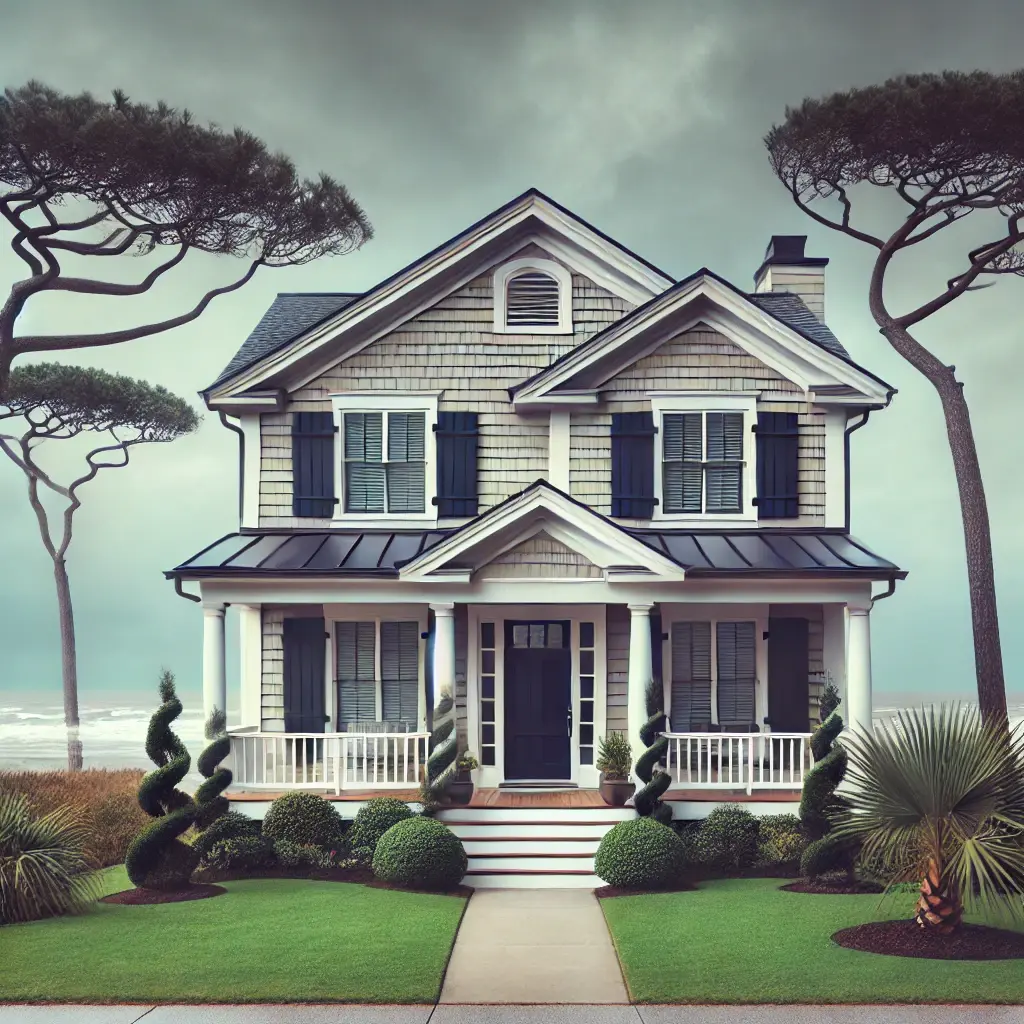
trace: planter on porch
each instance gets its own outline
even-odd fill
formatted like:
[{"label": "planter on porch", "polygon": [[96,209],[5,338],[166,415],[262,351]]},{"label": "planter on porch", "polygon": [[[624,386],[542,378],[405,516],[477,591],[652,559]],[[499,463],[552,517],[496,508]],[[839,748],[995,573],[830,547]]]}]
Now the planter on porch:
[{"label": "planter on porch", "polygon": [[474,792],[474,784],[470,771],[461,771],[449,785],[445,793],[447,802],[456,806],[465,806],[470,803]]},{"label": "planter on porch", "polygon": [[600,737],[599,750],[596,766],[600,772],[599,792],[606,804],[615,807],[625,806],[627,800],[633,796],[635,786],[630,777],[630,771],[632,764],[632,754],[629,742],[622,732],[614,732],[605,737]]},{"label": "planter on porch", "polygon": [[624,807],[629,798],[633,796],[635,787],[633,782],[629,778],[615,777],[609,777],[602,773],[600,777],[599,788],[600,795],[607,805],[614,807]]}]

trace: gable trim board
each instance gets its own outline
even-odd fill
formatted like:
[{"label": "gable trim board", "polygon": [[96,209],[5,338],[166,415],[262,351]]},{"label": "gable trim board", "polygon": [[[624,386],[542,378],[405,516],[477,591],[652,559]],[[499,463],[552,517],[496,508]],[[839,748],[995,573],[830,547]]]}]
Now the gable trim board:
[{"label": "gable trim board", "polygon": [[[310,371],[318,350],[339,334],[373,320],[370,337],[360,340],[365,346],[438,300],[437,283],[442,284],[442,294],[462,285],[532,241],[539,244],[558,257],[574,265],[596,283],[635,303],[645,302],[673,284],[670,277],[533,188],[402,269],[321,322],[259,355],[255,362],[224,377],[201,392],[209,408],[215,408],[226,398],[236,395],[286,371],[303,378],[295,387],[320,374],[322,366]],[[395,306],[388,316],[380,315],[390,306]]]},{"label": "gable trim board", "polygon": [[[862,367],[826,349],[814,339],[767,312],[726,281],[704,268],[626,315],[509,391],[515,407],[556,403],[563,386],[574,396],[599,391],[601,385],[669,340],[703,321],[799,386],[810,398],[817,385],[825,387],[820,399],[828,401],[844,398],[859,403],[883,403],[896,390]],[[828,392],[841,384],[854,392],[846,397]],[[633,340],[640,343],[634,352],[626,348]],[[643,335],[649,331],[652,337],[644,343]]]}]

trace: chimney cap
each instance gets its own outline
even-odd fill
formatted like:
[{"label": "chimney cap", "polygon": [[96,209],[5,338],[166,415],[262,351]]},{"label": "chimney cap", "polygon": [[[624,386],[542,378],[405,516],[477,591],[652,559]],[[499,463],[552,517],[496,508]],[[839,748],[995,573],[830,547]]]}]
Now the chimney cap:
[{"label": "chimney cap", "polygon": [[829,262],[828,258],[814,258],[805,256],[804,251],[807,235],[773,235],[766,249],[764,260],[755,273],[754,278],[755,284],[759,281],[767,267],[774,265],[825,267]]}]

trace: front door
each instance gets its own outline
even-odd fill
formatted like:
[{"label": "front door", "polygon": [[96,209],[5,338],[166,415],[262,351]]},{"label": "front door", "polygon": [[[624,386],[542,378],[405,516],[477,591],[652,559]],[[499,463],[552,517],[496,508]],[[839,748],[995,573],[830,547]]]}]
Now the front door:
[{"label": "front door", "polygon": [[570,754],[570,737],[572,725],[570,623],[566,621],[545,621],[541,622],[505,621],[504,703],[505,707],[505,780],[568,781],[571,775]]}]

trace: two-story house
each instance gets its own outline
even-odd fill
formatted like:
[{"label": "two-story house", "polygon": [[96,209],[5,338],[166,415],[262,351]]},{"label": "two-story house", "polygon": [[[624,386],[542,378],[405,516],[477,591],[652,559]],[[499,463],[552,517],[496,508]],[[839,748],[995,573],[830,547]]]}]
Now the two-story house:
[{"label": "two-story house", "polygon": [[851,433],[888,404],[895,390],[858,364],[824,323],[824,259],[805,257],[803,236],[774,236],[749,292],[702,268],[678,282],[534,189],[530,190],[363,294],[281,293],[203,398],[240,437],[240,526],[167,574],[178,586],[197,582],[204,613],[204,692],[207,708],[225,705],[224,608],[237,606],[241,625],[241,727],[233,732],[232,766],[238,788],[266,792],[301,786],[336,794],[416,790],[436,699],[455,692],[460,743],[478,755],[477,790],[594,790],[598,737],[619,729],[637,746],[648,681],[660,679],[670,723],[670,769],[681,807],[698,798],[771,791],[790,806],[809,758],[806,745],[825,678],[838,683],[849,724],[864,727],[871,718],[870,608],[876,580],[893,587],[905,574],[849,534],[849,442]]}]

